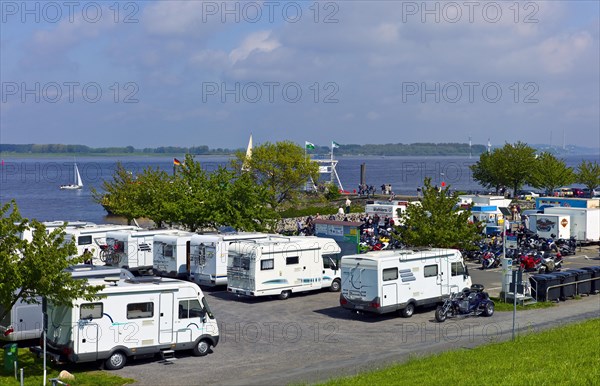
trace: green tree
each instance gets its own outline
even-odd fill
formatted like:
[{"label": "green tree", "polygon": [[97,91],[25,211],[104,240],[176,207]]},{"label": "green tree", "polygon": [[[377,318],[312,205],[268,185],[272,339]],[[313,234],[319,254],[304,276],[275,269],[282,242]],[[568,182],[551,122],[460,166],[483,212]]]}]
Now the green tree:
[{"label": "green tree", "polygon": [[555,156],[550,153],[544,152],[535,161],[531,180],[529,184],[538,189],[544,189],[547,194],[551,194],[553,190],[559,187],[571,184],[575,181],[575,175],[572,168],[566,166],[564,160],[557,159]]},{"label": "green tree", "polygon": [[480,232],[477,226],[469,222],[471,215],[471,210],[461,210],[457,205],[459,201],[457,192],[449,195],[449,186],[439,189],[431,187],[431,179],[427,178],[424,182],[423,196],[420,204],[410,204],[401,216],[402,225],[399,230],[401,239],[405,244],[416,247],[426,246],[431,247],[468,249],[476,241],[480,239]]},{"label": "green tree", "polygon": [[586,186],[591,192],[600,185],[600,165],[596,162],[587,161],[583,161],[577,166],[576,181]]},{"label": "green tree", "polygon": [[[83,298],[90,301],[98,298],[96,294],[103,287],[99,286],[88,286],[86,280],[73,279],[71,275],[63,270],[71,265],[83,262],[83,256],[69,258],[77,252],[74,243],[65,243],[64,225],[47,234],[44,224],[34,220],[30,221],[21,217],[16,204],[13,200],[0,208],[0,272],[0,320],[5,317],[19,299],[27,303],[39,303],[37,296],[44,297],[57,304],[70,305],[75,298]],[[32,241],[23,240],[21,235],[25,233],[28,229],[32,231]]]},{"label": "green tree", "polygon": [[521,141],[514,144],[506,144],[501,148],[495,149],[487,156],[482,155],[483,163],[481,158],[476,164],[471,166],[473,173],[473,178],[484,186],[492,186],[496,187],[501,186],[512,188],[514,193],[525,184],[532,182],[533,168],[535,161],[535,150]]},{"label": "green tree", "polygon": [[136,207],[140,207],[140,213],[152,220],[158,228],[162,228],[165,222],[172,223],[174,219],[171,209],[172,203],[177,201],[177,192],[173,187],[174,177],[163,171],[149,167],[139,174],[135,182],[136,186]]},{"label": "green tree", "polygon": [[256,183],[266,187],[269,198],[267,202],[273,209],[277,209],[281,203],[294,203],[298,197],[298,193],[311,177],[315,182],[318,178],[318,164],[306,158],[304,149],[291,141],[283,141],[274,144],[267,142],[252,149],[252,157],[246,161],[246,153],[241,151],[237,152],[232,163],[234,169],[241,172],[245,170],[252,175]]},{"label": "green tree", "polygon": [[130,224],[133,219],[141,217],[146,214],[143,209],[139,204],[138,198],[140,190],[135,178],[132,173],[125,169],[119,161],[112,177],[112,181],[103,181],[102,185],[103,193],[98,192],[96,189],[92,188],[91,191],[94,200],[102,205],[113,214],[125,217]]}]

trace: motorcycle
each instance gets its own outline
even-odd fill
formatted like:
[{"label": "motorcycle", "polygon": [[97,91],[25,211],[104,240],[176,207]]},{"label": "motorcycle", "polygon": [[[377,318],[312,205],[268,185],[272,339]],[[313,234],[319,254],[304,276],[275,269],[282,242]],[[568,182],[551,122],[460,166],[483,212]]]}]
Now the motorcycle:
[{"label": "motorcycle", "polygon": [[474,284],[469,288],[465,288],[462,292],[456,293],[451,293],[449,298],[446,299],[442,305],[437,307],[435,314],[436,321],[443,322],[449,317],[464,316],[475,316],[482,315],[489,317],[493,315],[495,304],[489,297],[488,293],[483,291],[484,287],[480,284]]},{"label": "motorcycle", "polygon": [[493,252],[487,252],[482,255],[481,260],[482,267],[480,268],[483,269],[496,268],[500,266],[500,262],[501,262],[500,258],[496,256]]}]

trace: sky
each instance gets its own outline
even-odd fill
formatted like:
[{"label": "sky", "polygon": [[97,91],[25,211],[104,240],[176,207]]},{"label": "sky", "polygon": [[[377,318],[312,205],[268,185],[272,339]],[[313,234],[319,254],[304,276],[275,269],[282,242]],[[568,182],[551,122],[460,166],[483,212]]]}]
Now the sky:
[{"label": "sky", "polygon": [[1,80],[0,143],[51,143],[82,144],[94,147],[121,146],[147,147],[207,145],[212,148],[244,148],[251,133],[255,144],[285,140],[327,146],[333,141],[342,144],[453,142],[498,145],[520,141],[532,144],[571,145],[600,148],[600,86],[599,1],[488,2],[484,1],[124,1],[0,1],[0,74]]}]

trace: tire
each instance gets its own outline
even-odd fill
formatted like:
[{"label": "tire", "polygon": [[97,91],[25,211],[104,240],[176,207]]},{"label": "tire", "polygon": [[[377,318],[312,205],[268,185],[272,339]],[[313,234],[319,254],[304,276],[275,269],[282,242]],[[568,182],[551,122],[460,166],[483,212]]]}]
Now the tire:
[{"label": "tire", "polygon": [[124,367],[126,363],[127,359],[127,358],[124,353],[120,351],[115,351],[111,356],[105,360],[104,365],[107,370],[118,370]]},{"label": "tire", "polygon": [[494,313],[495,307],[494,303],[490,301],[484,306],[483,315],[487,317],[489,317],[493,315]]},{"label": "tire", "polygon": [[196,356],[206,356],[210,350],[210,344],[207,339],[202,339],[196,342],[193,350],[193,354]]},{"label": "tire", "polygon": [[447,318],[447,313],[445,312],[444,311],[442,306],[438,306],[435,312],[435,317],[436,321],[441,323],[445,321]]},{"label": "tire", "polygon": [[291,295],[291,291],[287,290],[286,291],[282,291],[280,295],[278,295],[278,297],[280,300],[284,300],[288,299]]},{"label": "tire", "polygon": [[405,308],[401,310],[401,316],[405,318],[410,318],[414,313],[415,307],[413,303],[408,303],[406,307]]},{"label": "tire", "polygon": [[330,287],[330,291],[333,292],[339,292],[341,289],[341,284],[339,280],[335,279],[332,283]]}]

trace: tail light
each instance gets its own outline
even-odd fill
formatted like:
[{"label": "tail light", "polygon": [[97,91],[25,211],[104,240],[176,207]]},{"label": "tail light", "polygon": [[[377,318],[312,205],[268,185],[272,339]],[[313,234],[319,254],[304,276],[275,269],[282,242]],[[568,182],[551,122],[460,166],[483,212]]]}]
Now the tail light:
[{"label": "tail light", "polygon": [[69,347],[63,347],[61,351],[62,351],[62,353],[66,356],[70,355],[72,353],[72,349]]},{"label": "tail light", "polygon": [[379,308],[380,308],[380,303],[378,302],[371,302],[370,305],[371,307],[376,309]]},{"label": "tail light", "polygon": [[13,327],[9,327],[4,333],[5,338],[6,337],[13,333],[14,332],[14,328]]},{"label": "tail light", "polygon": [[340,298],[340,305],[344,305],[348,304],[348,300],[342,296]]}]

